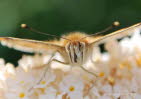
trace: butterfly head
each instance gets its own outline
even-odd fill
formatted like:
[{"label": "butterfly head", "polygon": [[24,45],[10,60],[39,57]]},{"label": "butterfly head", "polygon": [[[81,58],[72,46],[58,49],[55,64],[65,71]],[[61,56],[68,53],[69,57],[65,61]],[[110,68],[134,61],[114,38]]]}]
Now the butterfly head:
[{"label": "butterfly head", "polygon": [[68,42],[65,47],[67,53],[69,58],[70,63],[74,65],[79,65],[77,64],[81,65],[83,62],[85,56],[86,50],[86,43],[85,42],[75,41],[70,41],[72,42]]}]

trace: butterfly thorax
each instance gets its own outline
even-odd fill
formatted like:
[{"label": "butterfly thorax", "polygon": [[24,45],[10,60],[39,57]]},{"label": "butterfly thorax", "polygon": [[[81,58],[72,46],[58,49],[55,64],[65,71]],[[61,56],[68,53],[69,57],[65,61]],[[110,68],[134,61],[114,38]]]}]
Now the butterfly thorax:
[{"label": "butterfly thorax", "polygon": [[68,42],[65,47],[67,54],[69,58],[70,64],[73,65],[82,65],[86,57],[85,57],[87,53],[87,46],[86,48],[87,43],[78,41],[70,41],[72,42]]},{"label": "butterfly thorax", "polygon": [[[80,39],[87,36],[85,33],[77,32],[72,32],[67,35],[64,35],[63,37],[68,39],[72,41],[78,41],[88,43],[90,42],[86,39]],[[63,43],[63,45],[65,45],[69,43],[70,41],[62,39]]]}]

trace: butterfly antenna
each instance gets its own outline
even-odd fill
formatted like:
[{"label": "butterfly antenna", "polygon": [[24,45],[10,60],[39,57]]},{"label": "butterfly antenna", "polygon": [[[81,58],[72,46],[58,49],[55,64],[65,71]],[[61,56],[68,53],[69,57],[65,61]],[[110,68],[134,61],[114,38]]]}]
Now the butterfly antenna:
[{"label": "butterfly antenna", "polygon": [[[27,24],[21,24],[21,28],[30,30],[30,31],[40,34],[49,36],[58,37],[57,35],[49,34],[42,32],[39,31],[31,27],[27,26]],[[62,37],[61,38],[63,39],[71,41],[72,40]]]},{"label": "butterfly antenna", "polygon": [[99,35],[108,31],[114,28],[115,27],[119,26],[121,24],[117,21],[114,21],[116,22],[112,22],[114,23],[105,29],[101,31],[87,36],[80,39],[84,39],[88,37],[93,36]]}]

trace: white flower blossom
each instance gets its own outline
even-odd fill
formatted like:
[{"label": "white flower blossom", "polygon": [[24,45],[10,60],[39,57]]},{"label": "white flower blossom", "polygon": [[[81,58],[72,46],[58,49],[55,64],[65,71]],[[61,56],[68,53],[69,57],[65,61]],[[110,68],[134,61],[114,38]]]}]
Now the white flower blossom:
[{"label": "white flower blossom", "polygon": [[59,86],[60,86],[60,89],[62,93],[66,94],[68,98],[73,99],[83,99],[83,91],[84,85],[82,79],[81,80],[80,76],[76,76],[72,74],[65,76],[63,80],[62,81]]}]

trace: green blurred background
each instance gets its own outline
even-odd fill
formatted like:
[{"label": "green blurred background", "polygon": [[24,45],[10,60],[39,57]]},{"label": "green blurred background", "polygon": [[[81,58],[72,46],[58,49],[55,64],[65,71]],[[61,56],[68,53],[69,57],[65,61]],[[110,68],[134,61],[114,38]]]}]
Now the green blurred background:
[{"label": "green blurred background", "polygon": [[[25,23],[43,32],[46,32],[51,34],[55,34],[59,36],[68,32],[76,31],[80,31],[88,33],[88,34],[97,32],[109,26],[113,21],[117,20],[121,22],[121,26],[118,28],[113,30],[113,31],[118,29],[124,27],[132,25],[141,21],[141,1],[139,0],[0,0],[0,36],[9,36],[22,38],[26,38],[40,40],[45,40],[52,39],[52,37],[37,34],[30,31],[21,29],[20,26],[21,23]],[[0,45],[0,57],[4,58],[7,62],[11,62],[15,64],[18,62],[16,62],[24,53],[7,48]]]}]

